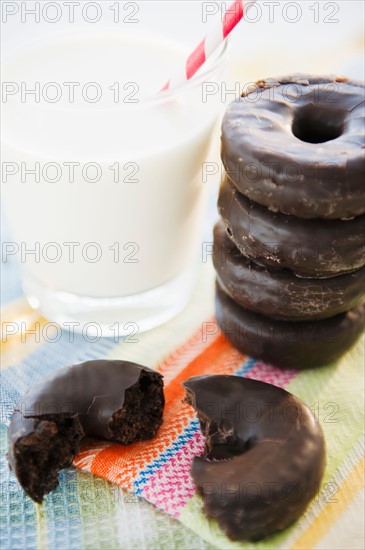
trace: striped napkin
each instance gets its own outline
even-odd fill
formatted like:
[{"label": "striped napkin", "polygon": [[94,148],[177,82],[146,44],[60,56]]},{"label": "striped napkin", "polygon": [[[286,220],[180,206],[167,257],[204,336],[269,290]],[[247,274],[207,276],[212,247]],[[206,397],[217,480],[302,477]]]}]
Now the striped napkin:
[{"label": "striped napkin", "polygon": [[[66,332],[53,340],[49,324],[26,306],[20,290],[16,292],[12,285],[8,303],[3,309],[3,319],[12,322],[26,322],[26,329],[36,330],[41,337],[39,341],[30,334],[25,339],[21,331],[3,340],[2,361],[2,425],[1,486],[3,494],[1,548],[58,548],[62,549],[95,548],[212,548],[292,548],[299,549],[320,548],[364,548],[360,533],[363,527],[362,506],[364,478],[363,342],[359,343],[336,364],[313,370],[301,371],[279,369],[241,354],[228,343],[218,330],[213,314],[214,275],[210,264],[201,265],[200,282],[193,299],[185,311],[165,326],[137,337],[136,343],[104,339],[91,343],[76,335],[72,341]],[[182,402],[184,391],[181,383],[192,375],[215,373],[234,374],[268,382],[284,388],[302,398],[312,409],[322,422],[327,444],[327,467],[322,489],[302,518],[287,530],[258,543],[234,543],[228,540],[216,523],[207,519],[201,511],[202,503],[196,492],[189,473],[193,457],[202,453],[204,443],[194,411]],[[46,497],[43,507],[39,508],[20,490],[13,475],[8,470],[4,456],[6,448],[6,429],[13,407],[21,395],[38,379],[55,369],[65,365],[99,357],[118,358],[140,362],[157,369],[164,375],[166,403],[164,422],[155,439],[126,447],[97,440],[88,441],[75,460],[76,469],[61,473],[59,488]],[[48,335],[42,334],[43,327],[48,327]]]},{"label": "striped napkin", "polygon": [[[83,470],[105,478],[142,497],[191,528],[216,546],[222,548],[312,548],[331,530],[363,485],[362,473],[364,464],[361,445],[363,409],[362,397],[363,375],[361,367],[361,345],[356,346],[339,364],[311,371],[282,370],[243,355],[233,348],[217,330],[215,320],[211,319],[191,337],[188,342],[169,355],[157,368],[165,377],[166,410],[163,425],[153,441],[138,443],[128,447],[102,442],[94,442],[83,449],[75,461],[75,465]],[[189,473],[193,456],[203,453],[204,441],[195,414],[191,407],[182,403],[184,392],[181,383],[192,375],[221,374],[233,374],[267,382],[282,387],[304,399],[319,417],[323,426],[327,442],[328,464],[322,490],[303,518],[292,527],[266,541],[255,544],[232,543],[227,539],[214,522],[208,521],[201,512],[201,499],[197,496]],[[215,334],[206,338],[206,328]],[[332,543],[327,548],[334,548]]]}]

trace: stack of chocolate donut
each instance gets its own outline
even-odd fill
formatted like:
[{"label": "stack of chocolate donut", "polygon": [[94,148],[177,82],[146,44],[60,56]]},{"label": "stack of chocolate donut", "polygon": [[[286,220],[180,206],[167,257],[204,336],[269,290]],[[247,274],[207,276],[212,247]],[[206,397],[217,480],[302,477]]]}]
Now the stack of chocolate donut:
[{"label": "stack of chocolate donut", "polygon": [[214,263],[217,277],[216,316],[223,333],[239,349],[248,354],[284,367],[314,367],[334,361],[352,346],[363,330],[365,305],[365,267],[364,244],[365,227],[364,112],[364,83],[333,77],[320,78],[300,75],[285,78],[260,81],[246,93],[229,105],[223,121],[221,154],[225,172],[218,203],[221,218],[214,230]]}]

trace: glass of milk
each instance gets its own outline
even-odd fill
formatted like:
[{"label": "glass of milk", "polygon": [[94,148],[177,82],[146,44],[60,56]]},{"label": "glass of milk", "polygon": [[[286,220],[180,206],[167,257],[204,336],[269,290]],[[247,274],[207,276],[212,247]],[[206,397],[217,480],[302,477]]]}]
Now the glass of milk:
[{"label": "glass of milk", "polygon": [[157,33],[134,31],[79,33],[44,39],[17,53],[4,67],[3,76],[3,189],[6,209],[14,240],[4,246],[5,257],[16,256],[21,260],[24,290],[29,302],[47,318],[80,332],[86,323],[91,323],[106,336],[147,330],[166,321],[178,313],[188,302],[194,283],[194,261],[197,257],[206,188],[202,182],[202,169],[212,137],[218,139],[216,123],[221,104],[220,94],[212,84],[222,81],[226,55],[224,46],[194,79],[172,90],[159,93],[166,80],[182,67],[191,47]]}]

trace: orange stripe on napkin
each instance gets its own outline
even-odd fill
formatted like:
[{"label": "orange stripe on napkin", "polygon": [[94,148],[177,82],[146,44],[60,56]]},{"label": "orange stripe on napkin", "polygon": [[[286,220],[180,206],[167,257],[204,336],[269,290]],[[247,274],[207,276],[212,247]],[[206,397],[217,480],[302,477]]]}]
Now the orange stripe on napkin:
[{"label": "orange stripe on napkin", "polygon": [[189,406],[181,402],[185,395],[185,391],[181,383],[192,376],[219,373],[230,374],[235,372],[246,357],[233,348],[220,334],[216,339],[183,369],[165,388],[165,394],[166,404],[163,424],[154,439],[150,441],[136,443],[126,447],[116,444],[111,445],[99,452],[95,457],[91,466],[91,472],[106,478],[113,482],[118,483],[129,489],[133,488],[133,481],[144,467],[159,456],[181,433],[195,414],[194,410]]},{"label": "orange stripe on napkin", "polygon": [[[190,361],[204,350],[207,346],[207,335],[204,336],[203,331],[203,324],[188,341],[167,355],[160,363],[156,369],[164,376],[165,386],[173,379],[182,368],[185,368],[186,363]],[[203,323],[207,326],[212,326],[214,330],[218,330],[216,334],[210,334],[209,338],[211,343],[219,337],[222,338],[216,321],[214,317]]]}]

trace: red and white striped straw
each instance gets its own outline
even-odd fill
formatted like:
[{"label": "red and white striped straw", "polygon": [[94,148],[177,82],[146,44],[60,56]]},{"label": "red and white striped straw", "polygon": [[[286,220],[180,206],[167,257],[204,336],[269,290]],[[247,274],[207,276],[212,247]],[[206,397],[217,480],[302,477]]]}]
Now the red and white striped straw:
[{"label": "red and white striped straw", "polygon": [[213,53],[223,42],[244,16],[248,8],[257,0],[235,0],[222,14],[221,21],[216,22],[214,26],[187,58],[185,64],[178,73],[168,80],[161,90],[166,90],[182,84],[191,79]]}]

